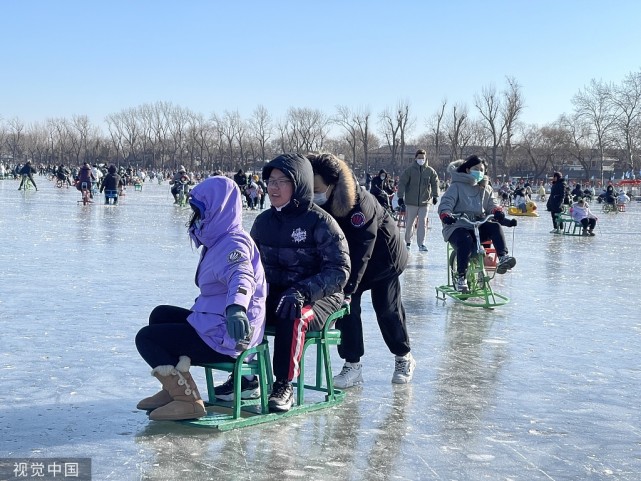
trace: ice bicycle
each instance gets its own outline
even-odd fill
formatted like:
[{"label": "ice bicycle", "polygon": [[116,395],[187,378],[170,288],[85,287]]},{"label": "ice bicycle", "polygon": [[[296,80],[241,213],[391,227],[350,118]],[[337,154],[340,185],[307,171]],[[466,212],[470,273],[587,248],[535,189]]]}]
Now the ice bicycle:
[{"label": "ice bicycle", "polygon": [[486,259],[488,253],[480,239],[479,226],[493,219],[494,215],[488,215],[483,220],[471,221],[463,214],[451,214],[460,222],[464,222],[473,226],[476,245],[476,252],[471,255],[466,275],[466,279],[468,286],[468,292],[459,292],[455,287],[457,276],[457,269],[456,250],[448,241],[446,250],[448,265],[448,284],[435,287],[437,299],[445,302],[447,296],[467,306],[489,309],[509,303],[509,298],[492,290],[491,282],[496,274],[496,270],[487,267],[493,264]]},{"label": "ice bicycle", "polygon": [[83,205],[87,205],[94,202],[91,199],[91,188],[88,182],[82,182],[79,187],[82,196],[81,200],[77,201],[77,203],[82,203]]}]

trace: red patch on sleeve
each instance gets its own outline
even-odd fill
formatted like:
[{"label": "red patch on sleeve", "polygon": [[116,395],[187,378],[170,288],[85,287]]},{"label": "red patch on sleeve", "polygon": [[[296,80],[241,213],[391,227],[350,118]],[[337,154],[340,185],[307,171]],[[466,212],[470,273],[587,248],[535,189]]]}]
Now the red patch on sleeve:
[{"label": "red patch on sleeve", "polygon": [[361,227],[365,225],[365,221],[366,221],[365,215],[361,212],[357,212],[353,214],[352,215],[350,220],[353,227]]}]

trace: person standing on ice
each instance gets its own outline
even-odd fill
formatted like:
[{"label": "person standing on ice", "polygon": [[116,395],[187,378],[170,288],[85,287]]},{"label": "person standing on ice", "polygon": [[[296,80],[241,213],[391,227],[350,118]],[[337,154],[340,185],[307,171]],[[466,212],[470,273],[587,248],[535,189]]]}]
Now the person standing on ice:
[{"label": "person standing on ice", "polygon": [[[150,410],[150,420],[178,420],[199,418],[205,415],[205,408],[197,387],[189,371],[191,363],[234,362],[241,352],[259,344],[263,338],[265,322],[266,281],[258,250],[254,242],[242,226],[242,209],[241,192],[232,180],[222,176],[206,179],[191,190],[189,202],[193,212],[188,225],[190,238],[197,248],[203,247],[194,279],[201,292],[190,309],[165,305],[158,306],[151,312],[148,325],[140,329],[136,337],[136,345],[139,352],[152,369],[152,374],[162,383],[162,390],[153,396],[144,399],[137,404],[138,409]],[[246,381],[255,385],[253,397],[259,397],[258,383],[256,378]]]},{"label": "person standing on ice", "polygon": [[410,341],[406,326],[405,310],[403,304],[399,277],[407,265],[408,254],[395,222],[373,195],[361,187],[347,164],[331,154],[309,154],[308,158],[314,170],[314,202],[334,217],[343,231],[348,242],[352,269],[344,291],[346,297],[351,297],[349,314],[337,321],[336,326],[341,332],[342,340],[338,347],[339,355],[346,361],[341,371],[334,379],[335,386],[342,389],[363,383],[361,358],[364,354],[363,325],[361,317],[361,300],[364,293],[369,290],[377,321],[387,347],[395,356],[395,367],[391,383],[401,384],[409,383],[413,376],[416,363],[410,351]]},{"label": "person standing on ice", "polygon": [[428,252],[425,241],[428,222],[429,202],[437,205],[439,193],[438,188],[439,180],[436,171],[427,164],[426,150],[420,149],[415,154],[415,162],[402,173],[398,184],[397,197],[398,204],[401,209],[405,208],[406,213],[405,218],[406,227],[405,236],[406,248],[410,251],[414,223],[418,218],[416,233],[420,252]]},{"label": "person standing on ice", "polygon": [[566,184],[561,172],[553,172],[551,192],[546,205],[547,209],[551,214],[553,225],[553,230],[549,233],[558,234],[563,233],[563,223],[558,219],[557,215],[563,211],[563,205],[566,192]]}]

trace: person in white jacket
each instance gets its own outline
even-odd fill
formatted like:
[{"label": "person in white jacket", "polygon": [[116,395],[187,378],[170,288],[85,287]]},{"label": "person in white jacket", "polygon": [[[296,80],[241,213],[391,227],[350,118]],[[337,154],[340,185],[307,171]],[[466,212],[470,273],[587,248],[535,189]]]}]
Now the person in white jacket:
[{"label": "person in white jacket", "polygon": [[570,213],[574,221],[581,223],[582,227],[582,236],[594,236],[594,229],[596,225],[597,217],[590,211],[589,206],[584,199],[581,199],[570,207]]}]

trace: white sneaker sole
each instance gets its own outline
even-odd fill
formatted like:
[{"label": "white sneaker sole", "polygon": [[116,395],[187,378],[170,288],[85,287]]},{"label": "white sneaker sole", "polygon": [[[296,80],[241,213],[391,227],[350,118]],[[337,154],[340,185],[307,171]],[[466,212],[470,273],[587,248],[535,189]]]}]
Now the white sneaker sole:
[{"label": "white sneaker sole", "polygon": [[397,384],[405,384],[410,383],[413,377],[416,365],[416,361],[414,359],[411,363],[411,367],[408,375],[402,375],[396,376],[395,374],[392,378],[392,383]]},{"label": "white sneaker sole", "polygon": [[339,381],[334,380],[333,383],[334,387],[340,389],[347,389],[364,383],[363,382],[362,376],[361,378],[349,383],[344,383],[344,384]]}]

